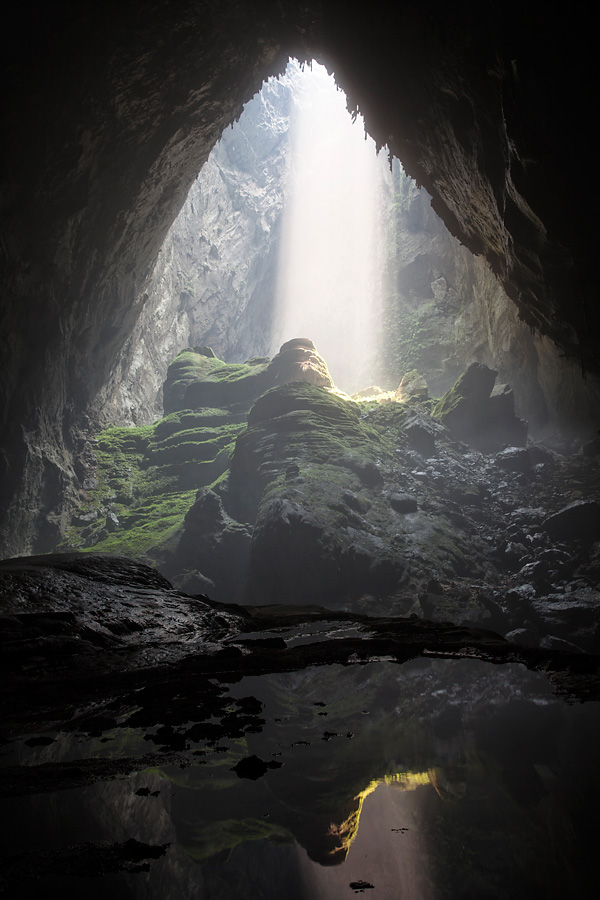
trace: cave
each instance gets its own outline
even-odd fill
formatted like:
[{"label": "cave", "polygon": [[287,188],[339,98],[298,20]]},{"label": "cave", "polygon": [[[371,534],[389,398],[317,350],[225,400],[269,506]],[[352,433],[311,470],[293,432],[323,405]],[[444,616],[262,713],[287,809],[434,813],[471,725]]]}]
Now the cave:
[{"label": "cave", "polygon": [[[3,61],[0,553],[3,658],[2,803],[11,828],[2,848],[1,888],[24,898],[52,888],[70,896],[164,897],[338,897],[351,892],[424,898],[595,897],[598,869],[594,851],[600,631],[599,346],[591,121],[596,83],[591,32],[577,6],[560,15],[522,5],[375,3],[361,10],[339,2],[138,2],[90,7],[20,5],[7,22]],[[239,126],[264,85],[284,76],[290,60],[326,67],[386,162],[394,209],[394,295],[411,299],[403,315],[388,297],[378,383],[337,388],[311,334],[292,333],[265,344],[277,283],[253,269],[245,241],[237,281],[211,282],[223,245],[205,239],[201,310],[197,280],[165,277],[173,224],[186,209],[218,143]],[[267,260],[273,249],[265,227],[260,251]],[[178,297],[167,317],[160,297]],[[241,300],[231,313],[227,291]]]}]

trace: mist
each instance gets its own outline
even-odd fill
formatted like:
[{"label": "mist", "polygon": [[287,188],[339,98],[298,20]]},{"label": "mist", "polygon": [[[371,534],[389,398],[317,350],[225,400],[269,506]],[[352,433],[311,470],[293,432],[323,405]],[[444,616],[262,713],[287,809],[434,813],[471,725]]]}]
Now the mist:
[{"label": "mist", "polygon": [[356,391],[370,383],[373,361],[377,353],[377,328],[382,292],[382,267],[379,263],[383,246],[382,193],[387,162],[377,154],[373,140],[365,135],[362,117],[352,118],[346,108],[346,99],[324,67],[315,63],[309,69],[291,61],[284,77],[292,83],[294,100],[290,118],[288,187],[283,215],[272,344],[273,354],[285,340],[299,336],[311,338],[327,362],[336,386],[348,392]]}]

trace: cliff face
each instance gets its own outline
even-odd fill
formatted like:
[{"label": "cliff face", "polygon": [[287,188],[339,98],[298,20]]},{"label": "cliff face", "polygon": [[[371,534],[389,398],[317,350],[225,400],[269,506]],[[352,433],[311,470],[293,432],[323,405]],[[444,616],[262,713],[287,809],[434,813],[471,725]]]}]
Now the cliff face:
[{"label": "cliff face", "polygon": [[170,361],[185,346],[210,345],[223,360],[239,361],[268,353],[277,264],[277,252],[286,181],[289,116],[292,93],[289,79],[269,79],[258,94],[246,105],[240,119],[224,132],[190,190],[184,206],[169,231],[143,293],[143,307],[131,335],[95,404],[99,416],[122,423],[150,422],[163,412],[162,387]]},{"label": "cliff face", "polygon": [[481,362],[498,371],[500,381],[511,383],[518,413],[529,422],[531,433],[536,436],[558,430],[579,432],[596,427],[600,397],[598,377],[592,374],[584,381],[577,363],[565,357],[551,340],[534,332],[519,316],[518,310],[484,259],[475,256],[452,236],[432,207],[430,195],[404,175],[395,163],[393,174],[393,195],[388,217],[388,291],[383,310],[383,359],[379,376],[388,388],[395,389],[406,372],[416,368],[426,379],[432,395],[439,396],[447,390],[470,362]]}]

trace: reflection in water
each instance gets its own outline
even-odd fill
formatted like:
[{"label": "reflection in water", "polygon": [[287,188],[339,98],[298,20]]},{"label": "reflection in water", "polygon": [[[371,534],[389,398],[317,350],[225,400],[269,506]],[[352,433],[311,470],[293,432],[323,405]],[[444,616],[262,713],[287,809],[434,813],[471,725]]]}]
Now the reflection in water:
[{"label": "reflection in water", "polygon": [[311,862],[305,853],[299,852],[305,896],[320,900],[331,900],[351,894],[350,884],[370,883],[377,892],[373,897],[389,899],[401,897],[405,900],[429,900],[435,896],[429,870],[429,862],[421,821],[425,798],[424,785],[430,784],[429,774],[425,773],[407,774],[396,779],[388,779],[371,784],[360,813],[360,825],[353,836],[344,865],[324,868]]},{"label": "reflection in water", "polygon": [[[44,875],[32,884],[32,896],[53,887],[68,896],[104,897],[109,890],[117,897],[222,900],[253,897],[293,900],[338,900],[360,890],[379,899],[455,900],[459,898],[595,897],[598,874],[594,820],[599,797],[597,759],[600,746],[600,704],[570,706],[553,697],[545,680],[515,665],[494,667],[482,663],[420,660],[402,665],[327,666],[285,675],[245,678],[233,684],[218,683],[223,705],[218,718],[205,708],[202,722],[187,722],[179,728],[133,727],[137,711],[122,715],[122,726],[102,735],[61,735],[50,747],[14,745],[7,749],[31,765],[61,759],[141,756],[155,747],[154,762],[123,778],[78,788],[5,801],[3,815],[12,825],[5,854],[32,852],[32,867],[44,849],[80,846],[87,841],[123,842],[133,838],[151,845],[170,845],[163,855],[146,863],[148,871],[129,871],[95,877]],[[161,764],[161,741],[170,740],[183,749],[178,763]],[[246,766],[243,779],[234,766],[251,756],[279,767]],[[190,684],[191,691],[201,697],[200,684]]]}]

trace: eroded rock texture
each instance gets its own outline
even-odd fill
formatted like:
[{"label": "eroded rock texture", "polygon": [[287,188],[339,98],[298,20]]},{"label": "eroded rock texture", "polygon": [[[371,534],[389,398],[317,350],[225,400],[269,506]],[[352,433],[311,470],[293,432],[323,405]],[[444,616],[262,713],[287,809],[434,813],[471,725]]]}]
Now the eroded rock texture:
[{"label": "eroded rock texture", "polygon": [[7,31],[2,189],[5,275],[2,312],[1,505],[5,553],[35,544],[40,551],[52,545],[65,524],[76,481],[72,458],[88,412],[139,317],[142,288],[163,239],[192,182],[217,139],[268,74],[282,70],[289,55],[320,58],[332,67],[352,106],[364,113],[368,131],[391,150],[432,194],[434,206],[454,235],[488,260],[527,323],[546,334],[589,371],[598,367],[594,205],[586,191],[573,191],[572,183],[595,168],[587,131],[595,73],[590,31],[580,27],[577,17],[544,18],[517,5],[426,8],[411,4],[351,9],[344,3],[231,2],[181,3],[80,6],[54,4],[41,14],[22,3]]},{"label": "eroded rock texture", "polygon": [[600,395],[598,378],[591,376],[583,382],[579,363],[566,357],[550,339],[537,334],[521,319],[517,308],[482,257],[476,257],[452,235],[432,208],[430,195],[401,173],[395,164],[392,172],[393,194],[387,224],[390,253],[388,261],[388,291],[383,310],[383,335],[381,368],[376,381],[394,387],[406,373],[414,369],[425,377],[431,394],[438,397],[448,390],[471,362],[482,363],[498,371],[500,383],[509,382],[514,392],[517,413],[528,421],[531,435],[541,436],[555,430],[573,433],[596,427]]},{"label": "eroded rock texture", "polygon": [[[524,897],[543,893],[557,841],[564,840],[556,896],[575,889],[580,897],[593,897],[598,882],[594,855],[589,857],[589,818],[596,806],[597,789],[591,777],[599,741],[597,703],[562,703],[550,690],[581,701],[597,697],[598,657],[522,647],[481,629],[335,613],[313,607],[231,607],[176,592],[153,570],[119,557],[71,554],[1,561],[2,664],[13,667],[12,677],[4,680],[3,733],[0,800],[12,816],[2,844],[1,890],[31,898],[59,886],[63,895],[101,897],[109,888],[117,896],[182,896],[225,888],[227,897],[278,896],[297,873],[296,843],[333,878],[358,834],[370,825],[362,801],[378,785],[409,802],[404,817],[385,818],[389,850],[424,855],[422,844],[405,843],[415,831],[442,846],[436,853],[438,883],[483,884],[490,895]],[[477,822],[468,855],[460,850]],[[490,872],[489,859],[500,857],[503,866]],[[430,803],[415,805],[416,788]],[[348,877],[342,868],[337,877],[347,891]],[[360,873],[369,860],[361,852]],[[511,853],[517,835],[519,855]]]},{"label": "eroded rock texture", "polygon": [[290,105],[293,97],[289,82],[270,79],[245,107],[240,119],[225,131],[192,186],[185,203],[165,239],[144,291],[144,305],[136,324],[94,406],[104,419],[139,424],[152,421],[163,412],[162,386],[169,363],[184,346],[210,345],[221,359],[236,361],[266,354],[270,347],[271,324],[275,295],[281,216],[285,196]]},{"label": "eroded rock texture", "polygon": [[488,627],[521,643],[568,642],[572,651],[596,652],[599,646],[597,456],[564,456],[543,443],[526,443],[527,423],[515,415],[512,391],[505,385],[495,386],[496,371],[474,363],[441,399],[354,400],[334,389],[325,364],[308,339],[288,341],[272,361],[261,357],[244,364],[225,364],[207,348],[186,349],[172,362],[164,391],[169,413],[155,425],[136,428],[106,428],[90,445],[86,482],[61,547],[123,553],[153,563],[182,590],[207,594],[218,602],[309,604],[376,615],[402,615]]}]

